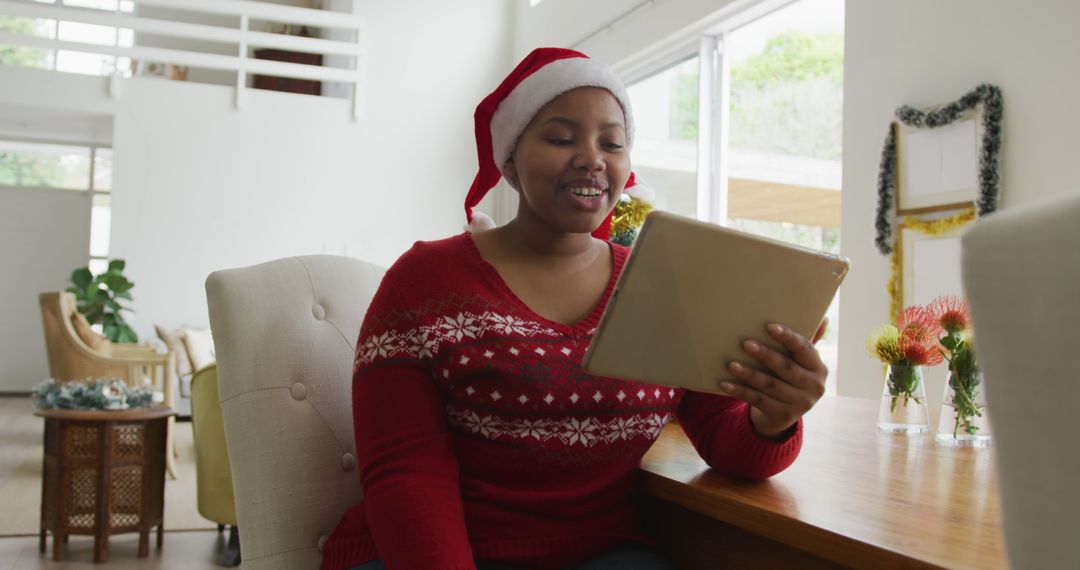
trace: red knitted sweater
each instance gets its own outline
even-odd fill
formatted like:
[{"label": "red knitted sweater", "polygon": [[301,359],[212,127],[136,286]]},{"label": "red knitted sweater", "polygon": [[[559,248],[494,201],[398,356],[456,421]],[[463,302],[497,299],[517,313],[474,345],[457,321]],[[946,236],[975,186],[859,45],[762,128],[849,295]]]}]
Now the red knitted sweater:
[{"label": "red knitted sweater", "polygon": [[355,433],[363,501],[348,510],[323,548],[323,568],[334,570],[380,558],[393,569],[473,569],[476,558],[524,568],[557,568],[580,563],[625,540],[648,542],[628,501],[628,490],[641,458],[674,413],[708,465],[739,478],[761,479],[781,471],[795,459],[801,444],[801,423],[780,443],[758,437],[749,420],[749,406],[731,398],[589,375],[579,365],[630,250],[613,244],[614,272],[597,308],[579,323],[569,327],[538,316],[516,297],[492,266],[481,257],[469,233],[443,240],[417,243],[386,274],[364,320],[357,347],[353,386]]}]

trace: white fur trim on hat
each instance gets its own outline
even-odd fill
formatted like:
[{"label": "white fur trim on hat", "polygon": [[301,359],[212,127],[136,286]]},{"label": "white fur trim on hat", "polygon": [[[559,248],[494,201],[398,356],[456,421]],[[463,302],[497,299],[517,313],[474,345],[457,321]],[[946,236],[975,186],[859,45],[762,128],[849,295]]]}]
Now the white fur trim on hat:
[{"label": "white fur trim on hat", "polygon": [[478,233],[492,229],[496,227],[494,220],[482,211],[474,210],[472,214],[472,223],[465,225],[465,230],[471,233]]},{"label": "white fur trim on hat", "polygon": [[636,182],[633,186],[624,189],[624,194],[628,196],[645,202],[651,204],[654,202],[656,194],[655,190],[649,185],[641,181],[640,177],[637,177]]},{"label": "white fur trim on hat", "polygon": [[553,61],[523,79],[499,105],[491,119],[493,159],[497,167],[502,170],[522,132],[543,106],[565,92],[581,87],[601,87],[613,94],[622,107],[626,128],[627,150],[633,147],[634,127],[629,97],[621,81],[607,65],[588,58],[577,57]]}]

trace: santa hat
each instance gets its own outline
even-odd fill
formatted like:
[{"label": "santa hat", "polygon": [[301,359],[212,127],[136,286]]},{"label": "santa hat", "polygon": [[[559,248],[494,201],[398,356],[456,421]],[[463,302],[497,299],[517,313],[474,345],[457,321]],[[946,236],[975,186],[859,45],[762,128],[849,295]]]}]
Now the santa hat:
[{"label": "santa hat", "polygon": [[[627,141],[626,150],[630,150],[633,144],[634,126],[629,97],[623,84],[607,66],[573,50],[558,48],[538,48],[532,52],[504,79],[502,83],[477,106],[474,116],[479,169],[464,203],[469,231],[481,231],[495,226],[491,218],[473,209],[498,182],[503,174],[501,170],[513,151],[518,139],[532,119],[542,107],[563,93],[581,87],[599,87],[607,90],[616,98],[623,110]],[[592,234],[596,237],[608,240],[611,221],[611,214]],[[635,178],[632,172],[625,189],[632,187]]]}]

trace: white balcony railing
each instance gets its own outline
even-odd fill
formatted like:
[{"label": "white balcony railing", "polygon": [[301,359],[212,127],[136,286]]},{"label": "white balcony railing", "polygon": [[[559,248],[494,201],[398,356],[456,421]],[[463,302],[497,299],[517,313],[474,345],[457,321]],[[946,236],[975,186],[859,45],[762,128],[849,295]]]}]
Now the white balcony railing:
[{"label": "white balcony railing", "polygon": [[[349,13],[285,6],[248,0],[134,0],[135,13],[100,10],[13,0],[0,0],[0,15],[80,23],[134,31],[136,35],[135,45],[120,45],[118,33],[113,45],[0,31],[0,45],[78,52],[231,72],[236,72],[236,105],[243,108],[248,75],[257,74],[324,82],[337,82],[352,85],[353,116],[360,115],[364,62],[364,52],[361,43],[365,27],[355,11]],[[267,48],[335,56],[349,63],[349,68],[331,67],[257,59],[249,55],[249,48]],[[209,42],[235,47],[234,55],[201,51],[140,45],[137,38],[139,33],[200,42]],[[239,26],[233,27],[193,23],[139,16],[139,7],[163,8],[192,14],[213,17],[228,16],[239,17]],[[249,29],[251,21],[264,21],[313,27],[321,30],[332,29],[335,37],[350,37],[348,41],[262,32]],[[123,80],[119,66],[114,66],[113,81]]]}]

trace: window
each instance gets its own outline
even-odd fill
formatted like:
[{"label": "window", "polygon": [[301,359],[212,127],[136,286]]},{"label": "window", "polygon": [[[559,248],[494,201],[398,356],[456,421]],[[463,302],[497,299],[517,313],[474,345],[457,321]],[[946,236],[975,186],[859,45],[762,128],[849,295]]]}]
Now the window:
[{"label": "window", "polygon": [[112,170],[112,149],[103,147],[0,140],[0,186],[62,190],[90,193],[90,205],[89,212],[91,223],[90,228],[89,267],[95,274],[106,271],[110,245]]},{"label": "window", "polygon": [[0,141],[0,185],[26,187],[44,187],[77,190],[89,190],[90,184],[91,148],[83,146],[32,143],[13,141]]},{"label": "window", "polygon": [[[656,208],[727,225],[733,228],[833,253],[839,253],[843,67],[844,0],[797,0],[737,27],[722,25],[701,43],[717,47],[663,69],[628,87],[639,130],[633,156],[635,170],[657,190]],[[827,312],[831,327],[818,347],[830,370],[828,390],[835,393],[839,304],[836,300]],[[698,82],[717,86],[708,105],[701,105]],[[698,156],[719,157],[721,178],[705,170],[711,159],[700,160]],[[710,130],[724,135],[698,137],[703,125]],[[699,211],[700,205],[711,204],[710,211]],[[708,109],[726,103],[724,110]]]},{"label": "window", "polygon": [[[130,75],[131,62],[129,58],[75,51],[28,47],[0,46],[0,64],[18,65],[72,73],[106,76],[118,71],[123,75]],[[112,46],[132,46],[134,42],[134,31],[129,29],[50,19],[0,16],[0,31],[60,40]],[[130,0],[33,0],[38,3],[123,13],[134,12],[134,3]]]},{"label": "window", "polygon": [[635,173],[657,191],[655,207],[690,217],[697,216],[698,91],[699,61],[697,57],[692,57],[628,87],[635,120],[635,146],[633,152],[633,165]]}]

